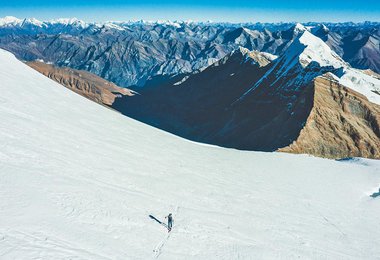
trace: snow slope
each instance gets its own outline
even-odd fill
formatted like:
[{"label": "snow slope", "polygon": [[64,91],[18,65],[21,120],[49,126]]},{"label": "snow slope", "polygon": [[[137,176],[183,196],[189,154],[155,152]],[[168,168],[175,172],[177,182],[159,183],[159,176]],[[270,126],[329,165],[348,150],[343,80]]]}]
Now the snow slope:
[{"label": "snow slope", "polygon": [[[380,199],[368,197],[380,188],[380,161],[358,159],[340,162],[304,156],[276,153],[245,152],[193,143],[142,124],[89,101],[39,74],[14,58],[10,53],[0,50],[0,213],[0,259],[7,259],[277,259],[380,259],[380,233],[378,218],[380,211]],[[168,235],[164,228],[149,218],[149,213],[160,219],[170,212],[174,215],[174,230]]]}]

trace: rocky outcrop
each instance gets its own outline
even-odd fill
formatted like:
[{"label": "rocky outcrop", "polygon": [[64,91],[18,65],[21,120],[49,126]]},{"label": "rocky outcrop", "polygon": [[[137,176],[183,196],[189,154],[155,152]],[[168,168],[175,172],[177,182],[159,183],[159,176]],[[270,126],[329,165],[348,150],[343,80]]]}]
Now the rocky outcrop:
[{"label": "rocky outcrop", "polygon": [[301,131],[298,138],[291,144],[278,150],[279,152],[305,153],[323,157],[334,158],[357,157],[375,158],[380,160],[380,106],[376,104],[369,102],[367,98],[361,94],[340,84],[327,74],[316,78],[312,84],[314,90],[313,107],[304,127]]},{"label": "rocky outcrop", "polygon": [[79,94],[102,105],[112,106],[114,101],[117,96],[132,96],[135,92],[125,88],[121,88],[111,82],[105,80],[89,72],[76,70],[68,68],[62,68],[56,67],[52,65],[41,62],[27,62],[26,64],[48,77]]}]

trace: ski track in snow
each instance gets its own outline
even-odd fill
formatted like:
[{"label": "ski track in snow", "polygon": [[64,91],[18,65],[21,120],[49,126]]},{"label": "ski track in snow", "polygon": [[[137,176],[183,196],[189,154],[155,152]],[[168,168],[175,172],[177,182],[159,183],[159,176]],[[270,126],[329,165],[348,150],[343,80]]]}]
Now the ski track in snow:
[{"label": "ski track in snow", "polygon": [[[377,218],[380,214],[380,198],[369,197],[380,184],[380,161],[359,159],[338,161],[316,158],[311,156],[241,151],[194,143],[137,122],[87,100],[34,71],[5,51],[0,50],[0,119],[0,259],[181,259],[380,259],[380,231]],[[160,218],[172,212],[174,217],[174,227],[170,233],[149,218],[149,213]]]},{"label": "ski track in snow", "polygon": [[[154,253],[154,258],[157,259],[161,254],[162,249],[165,245],[169,239],[171,234],[174,232],[175,225],[174,224],[171,231],[167,233],[166,237],[157,245],[153,251]],[[173,216],[173,218],[176,218],[178,215],[179,206],[176,206]],[[172,220],[175,221],[175,220],[176,219]]]},{"label": "ski track in snow", "polygon": [[168,232],[166,236],[164,240],[163,240],[157,245],[153,251],[154,253],[154,258],[156,258],[157,259],[161,254],[162,249],[165,244],[168,240],[170,236],[171,232]]}]

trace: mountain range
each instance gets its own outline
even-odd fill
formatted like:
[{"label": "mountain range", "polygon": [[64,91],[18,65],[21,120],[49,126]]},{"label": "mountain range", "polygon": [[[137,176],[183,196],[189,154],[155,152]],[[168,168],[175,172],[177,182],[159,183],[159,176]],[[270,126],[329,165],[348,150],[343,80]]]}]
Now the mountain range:
[{"label": "mountain range", "polygon": [[18,19],[14,17],[0,18],[0,47],[12,52],[20,59],[28,61],[39,59],[53,64],[91,72],[122,87],[138,86],[143,87],[149,79],[155,76],[171,76],[203,69],[240,47],[280,56],[297,36],[305,28],[326,42],[329,47],[353,66],[360,69],[370,69],[376,72],[380,73],[379,23],[328,23],[324,24],[310,23],[304,25],[291,23],[268,24],[256,23],[237,24],[219,23],[171,22],[167,21],[155,22],[121,22],[89,23],[76,19],[60,19],[49,21],[39,21],[35,19]]},{"label": "mountain range", "polygon": [[80,94],[138,120],[191,140],[227,147],[248,150],[304,153],[331,158],[359,157],[380,158],[380,77],[377,73],[379,61],[379,23],[303,24],[242,24],[175,22],[109,22],[100,24],[83,22],[76,19],[61,19],[45,22],[29,19],[20,20],[8,16],[0,21],[0,47],[8,50],[45,75]]}]

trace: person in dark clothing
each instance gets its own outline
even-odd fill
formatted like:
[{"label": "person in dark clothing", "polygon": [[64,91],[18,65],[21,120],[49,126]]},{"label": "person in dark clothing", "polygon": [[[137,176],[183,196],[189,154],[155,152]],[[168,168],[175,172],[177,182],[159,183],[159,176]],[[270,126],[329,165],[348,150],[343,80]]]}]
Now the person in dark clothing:
[{"label": "person in dark clothing", "polygon": [[173,220],[171,212],[169,215],[164,218],[166,219],[167,217],[168,221],[168,226],[167,224],[168,228],[168,232],[170,232],[172,228],[173,224]]}]

